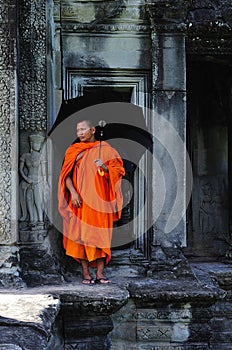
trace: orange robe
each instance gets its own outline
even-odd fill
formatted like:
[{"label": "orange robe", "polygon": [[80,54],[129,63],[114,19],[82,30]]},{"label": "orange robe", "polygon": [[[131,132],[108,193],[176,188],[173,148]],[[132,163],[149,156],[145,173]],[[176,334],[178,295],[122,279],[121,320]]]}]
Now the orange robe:
[{"label": "orange robe", "polygon": [[[111,250],[110,250],[112,234],[113,222],[120,219],[123,201],[121,190],[121,178],[125,173],[122,160],[117,151],[106,142],[102,141],[100,150],[100,141],[94,142],[82,142],[73,144],[67,149],[61,171],[59,180],[58,193],[59,211],[63,219],[63,244],[67,255],[71,256],[78,261],[81,259],[89,260],[91,266],[95,266],[96,259],[104,257],[107,264],[111,258]],[[82,201],[81,207],[77,208],[72,205],[70,193],[66,186],[66,179],[68,175],[72,178],[73,185],[80,196]],[[108,172],[105,172],[103,176],[99,176],[94,160],[100,158],[108,168]]]}]

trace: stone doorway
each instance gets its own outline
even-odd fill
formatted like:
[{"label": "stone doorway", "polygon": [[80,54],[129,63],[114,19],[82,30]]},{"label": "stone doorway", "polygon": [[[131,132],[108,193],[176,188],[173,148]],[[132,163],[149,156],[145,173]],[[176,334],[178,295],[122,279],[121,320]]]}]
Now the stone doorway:
[{"label": "stone doorway", "polygon": [[231,167],[230,163],[231,153],[231,68],[228,57],[217,57],[203,56],[197,58],[189,57],[188,64],[187,86],[188,120],[188,150],[191,158],[193,170],[193,186],[192,199],[188,211],[188,253],[193,256],[205,260],[223,256],[228,248],[228,242],[230,239],[230,223],[231,219],[229,213],[231,198],[230,190],[231,184]]},{"label": "stone doorway", "polygon": [[[131,265],[132,258],[135,265],[143,263],[145,269],[146,268],[150,250],[150,232],[148,232],[144,229],[144,235],[138,237],[137,219],[134,219],[141,209],[144,204],[144,199],[147,195],[144,189],[146,179],[143,173],[147,174],[148,168],[144,159],[141,159],[141,169],[128,160],[127,151],[124,147],[119,144],[117,149],[122,157],[124,162],[126,173],[124,177],[125,182],[122,185],[122,190],[125,200],[128,204],[123,208],[121,220],[115,223],[115,227],[118,227],[116,235],[113,231],[112,248],[112,260],[109,268],[114,270],[116,265]],[[90,94],[95,94],[102,95],[100,99],[103,104],[111,101],[124,102],[139,101],[139,95],[133,86],[122,86],[110,84],[106,86],[98,84],[96,86],[88,84],[89,80],[93,81],[93,77],[85,77],[84,83],[77,95],[69,92],[73,90],[66,91],[66,96],[72,96],[72,98],[84,96]],[[68,266],[75,270],[76,263],[71,261],[69,257],[64,257],[65,260],[69,259],[68,263],[64,262],[60,262],[62,266]],[[58,248],[57,256],[63,256],[61,239],[57,242]],[[145,118],[142,112],[138,112],[140,118]],[[139,231],[144,223],[140,222]],[[134,81],[138,80],[138,78],[133,77]],[[140,265],[139,270],[144,269]],[[137,274],[137,268],[133,271]],[[138,105],[138,110],[142,110]],[[145,215],[149,215],[149,213],[145,213]],[[128,197],[130,198],[128,203]]]}]

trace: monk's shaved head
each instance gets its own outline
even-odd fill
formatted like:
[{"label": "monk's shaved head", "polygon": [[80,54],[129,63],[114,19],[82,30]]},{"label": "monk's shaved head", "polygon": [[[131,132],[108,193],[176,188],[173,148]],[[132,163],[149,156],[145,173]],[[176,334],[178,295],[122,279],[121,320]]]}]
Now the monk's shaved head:
[{"label": "monk's shaved head", "polygon": [[90,119],[83,119],[83,120],[78,122],[77,125],[81,123],[86,122],[87,124],[90,128],[95,127],[94,122]]}]

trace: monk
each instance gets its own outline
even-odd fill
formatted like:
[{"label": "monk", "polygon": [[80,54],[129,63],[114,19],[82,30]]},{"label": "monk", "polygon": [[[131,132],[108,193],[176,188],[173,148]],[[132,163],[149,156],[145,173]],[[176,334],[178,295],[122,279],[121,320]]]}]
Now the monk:
[{"label": "monk", "polygon": [[[83,276],[82,284],[107,283],[111,282],[104,274],[104,268],[111,258],[111,240],[112,236],[113,222],[120,219],[123,202],[121,190],[121,181],[122,177],[125,173],[122,160],[117,151],[104,141],[96,141],[95,136],[96,129],[90,120],[84,120],[77,123],[77,136],[80,142],[74,143],[67,149],[61,171],[59,180],[58,197],[60,214],[63,218],[63,243],[66,254],[72,257],[77,261],[81,263]],[[96,280],[90,276],[89,266],[96,267]]]}]

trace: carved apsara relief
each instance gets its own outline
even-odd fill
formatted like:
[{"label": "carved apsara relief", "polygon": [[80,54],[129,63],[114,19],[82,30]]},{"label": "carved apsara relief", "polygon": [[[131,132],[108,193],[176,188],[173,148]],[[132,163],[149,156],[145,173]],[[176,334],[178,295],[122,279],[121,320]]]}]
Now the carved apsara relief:
[{"label": "carved apsara relief", "polygon": [[36,134],[31,134],[29,137],[30,151],[21,155],[19,165],[19,170],[21,177],[19,188],[20,208],[21,209],[20,216],[20,222],[27,222],[28,225],[24,225],[24,229],[35,230],[42,230],[45,226],[45,211],[46,203],[49,197],[49,187],[47,179],[47,163],[45,150],[43,146],[45,139],[44,135]]}]

